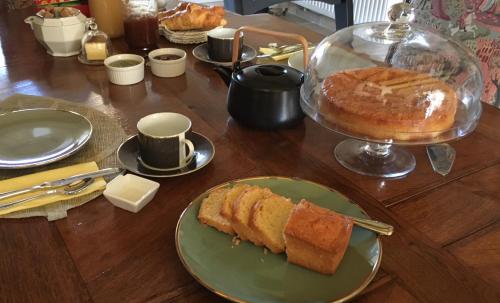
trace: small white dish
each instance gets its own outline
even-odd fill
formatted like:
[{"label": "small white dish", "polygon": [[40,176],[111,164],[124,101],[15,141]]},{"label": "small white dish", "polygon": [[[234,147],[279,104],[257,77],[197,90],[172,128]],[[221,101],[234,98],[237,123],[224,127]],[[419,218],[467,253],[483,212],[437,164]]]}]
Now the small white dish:
[{"label": "small white dish", "polygon": [[[120,54],[118,55],[110,56],[104,60],[109,81],[114,84],[121,85],[129,85],[137,83],[144,79],[144,69],[145,61],[143,57],[133,54]],[[134,61],[138,63],[131,66],[113,66],[120,62],[129,62]]]},{"label": "small white dish", "polygon": [[131,174],[118,176],[108,183],[106,188],[103,194],[111,203],[117,207],[136,213],[141,210],[144,206],[152,200],[159,188],[159,183],[147,179]]},{"label": "small white dish", "polygon": [[[186,59],[187,55],[185,51],[180,49],[174,48],[161,48],[150,52],[148,55],[150,62],[151,70],[153,74],[159,77],[176,77],[181,75],[185,73]],[[178,56],[181,58],[175,59],[164,60],[162,59],[154,59],[160,56],[167,56],[172,55]]]}]

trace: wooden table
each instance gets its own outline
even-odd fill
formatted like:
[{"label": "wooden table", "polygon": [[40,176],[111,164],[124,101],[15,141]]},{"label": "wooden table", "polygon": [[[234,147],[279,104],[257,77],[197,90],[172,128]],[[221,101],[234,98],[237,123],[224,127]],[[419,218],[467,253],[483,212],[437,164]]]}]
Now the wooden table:
[{"label": "wooden table", "polygon": [[[333,146],[345,138],[323,128],[308,118],[299,126],[289,130],[266,132],[244,128],[230,118],[225,107],[227,88],[212,67],[189,56],[185,76],[173,79],[163,79],[152,76],[148,71],[144,82],[131,86],[115,86],[108,82],[103,67],[82,66],[75,58],[53,58],[36,42],[29,26],[22,22],[30,11],[7,12],[3,8],[0,13],[0,99],[18,93],[56,97],[95,107],[122,121],[129,132],[133,133],[139,117],[161,111],[179,112],[192,118],[195,130],[207,136],[216,144],[216,155],[212,163],[198,172],[177,178],[159,180],[161,187],[155,199],[139,213],[134,214],[114,207],[102,197],[70,211],[67,218],[54,222],[41,218],[0,221],[0,302],[219,302],[223,300],[205,289],[188,274],[177,257],[174,241],[174,228],[181,212],[192,199],[211,187],[232,179],[265,175],[293,176],[321,183],[342,192],[360,205],[373,217],[395,225],[395,235],[382,239],[384,252],[381,268],[375,279],[355,302],[500,302],[500,143],[500,110],[485,104],[480,125],[473,134],[452,144],[457,149],[457,160],[450,175],[442,177],[432,171],[423,147],[409,148],[417,158],[417,169],[407,177],[399,180],[385,180],[357,175],[341,167],[332,156]],[[229,16],[229,26],[235,27],[246,24],[255,24],[272,29],[301,33],[316,42],[321,39],[320,35],[268,15]],[[266,43],[266,37],[250,37],[246,40],[255,46]],[[126,50],[122,40],[113,42],[118,50]],[[193,46],[178,46],[190,53]],[[162,45],[169,45],[163,38]]]}]

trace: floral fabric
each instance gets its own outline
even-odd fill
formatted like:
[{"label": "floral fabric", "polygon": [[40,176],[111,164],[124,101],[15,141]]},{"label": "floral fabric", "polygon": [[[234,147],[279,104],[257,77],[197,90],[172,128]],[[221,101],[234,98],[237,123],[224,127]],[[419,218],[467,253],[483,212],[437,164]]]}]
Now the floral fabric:
[{"label": "floral fabric", "polygon": [[484,89],[481,100],[500,108],[500,0],[415,0],[412,5],[416,8],[416,13],[415,22],[432,27],[459,40],[470,48],[477,56],[480,62],[484,83]]}]

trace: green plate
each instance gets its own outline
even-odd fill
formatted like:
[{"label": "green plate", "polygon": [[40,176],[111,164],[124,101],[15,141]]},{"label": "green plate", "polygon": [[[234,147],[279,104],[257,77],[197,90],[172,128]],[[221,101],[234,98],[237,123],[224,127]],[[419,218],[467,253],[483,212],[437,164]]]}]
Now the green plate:
[{"label": "green plate", "polygon": [[265,253],[263,249],[242,240],[239,245],[233,245],[231,236],[199,223],[197,216],[201,202],[212,191],[218,188],[232,186],[237,183],[243,183],[267,187],[276,193],[290,198],[296,203],[303,197],[321,206],[345,214],[358,217],[368,218],[364,211],[341,194],[325,186],[305,180],[277,177],[258,177],[225,183],[202,194],[190,203],[179,219],[176,231],[176,243],[178,254],[187,271],[199,282],[213,292],[227,299],[237,302],[343,302],[353,297],[363,290],[374,277],[378,269],[382,255],[381,242],[376,234],[355,226],[345,255],[335,274],[328,276],[286,262],[286,254]]},{"label": "green plate", "polygon": [[90,138],[92,133],[92,126],[89,120],[77,113],[69,111],[50,109],[26,109],[5,113],[0,115],[0,168],[7,169],[16,169],[39,166],[51,163],[67,157],[82,148]]}]

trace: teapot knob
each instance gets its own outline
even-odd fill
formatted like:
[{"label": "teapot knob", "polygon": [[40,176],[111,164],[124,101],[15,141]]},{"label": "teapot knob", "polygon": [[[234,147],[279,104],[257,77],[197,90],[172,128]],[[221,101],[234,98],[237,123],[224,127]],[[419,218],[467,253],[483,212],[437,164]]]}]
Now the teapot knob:
[{"label": "teapot knob", "polygon": [[393,23],[411,23],[415,18],[415,13],[414,9],[411,5],[408,0],[404,1],[406,2],[397,3],[391,6],[388,12],[388,16],[389,20]]},{"label": "teapot knob", "polygon": [[94,17],[89,17],[91,18],[87,18],[85,21],[86,28],[92,31],[96,31],[98,27]]}]

